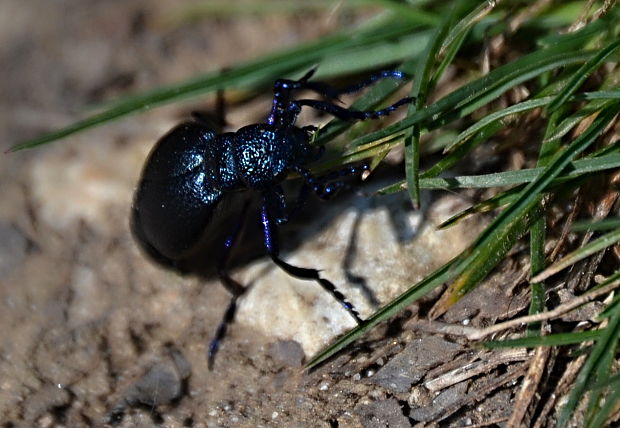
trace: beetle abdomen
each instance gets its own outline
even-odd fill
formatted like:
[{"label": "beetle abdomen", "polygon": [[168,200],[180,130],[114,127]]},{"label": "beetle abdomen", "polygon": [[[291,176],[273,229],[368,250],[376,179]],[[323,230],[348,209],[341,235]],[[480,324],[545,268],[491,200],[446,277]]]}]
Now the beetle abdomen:
[{"label": "beetle abdomen", "polygon": [[174,266],[174,261],[184,258],[200,240],[223,193],[210,184],[211,179],[205,160],[208,145],[213,143],[215,133],[204,125],[194,122],[187,122],[176,127],[160,139],[150,154],[135,194],[131,223],[132,231],[147,253],[161,263]]}]

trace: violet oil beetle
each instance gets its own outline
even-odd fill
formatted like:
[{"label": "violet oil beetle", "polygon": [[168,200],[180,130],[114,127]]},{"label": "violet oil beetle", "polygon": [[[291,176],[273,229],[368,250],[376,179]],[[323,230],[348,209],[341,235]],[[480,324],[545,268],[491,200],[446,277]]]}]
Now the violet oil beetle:
[{"label": "violet oil beetle", "polygon": [[[198,256],[203,263],[214,268],[222,283],[232,296],[231,300],[209,346],[208,362],[211,369],[220,343],[234,317],[238,298],[244,294],[246,288],[230,276],[227,271],[230,255],[242,228],[250,196],[259,201],[258,219],[262,230],[264,248],[275,264],[293,277],[316,282],[336,299],[359,325],[362,321],[359,314],[331,282],[319,275],[319,270],[290,265],[279,257],[277,225],[285,223],[294,210],[287,207],[282,183],[289,173],[297,172],[304,181],[301,194],[310,190],[323,199],[328,199],[344,185],[338,178],[361,173],[367,166],[350,166],[322,177],[315,177],[306,167],[323,153],[311,144],[312,135],[318,129],[313,126],[298,127],[295,123],[302,107],[307,106],[345,120],[363,120],[380,118],[411,102],[413,98],[404,98],[384,109],[373,111],[356,111],[336,105],[339,96],[356,92],[383,78],[404,79],[404,73],[397,71],[385,71],[372,75],[368,79],[343,89],[337,89],[323,82],[309,81],[316,69],[312,69],[299,80],[278,79],[275,83],[272,107],[265,123],[247,125],[235,132],[217,134],[200,118],[177,125],[157,142],[146,161],[134,197],[131,219],[131,228],[134,236],[144,251],[159,263],[182,271],[184,260]],[[292,94],[298,90],[309,90],[321,96],[323,100],[295,99]],[[206,241],[207,252],[200,251]],[[241,212],[241,218],[230,218]]]}]

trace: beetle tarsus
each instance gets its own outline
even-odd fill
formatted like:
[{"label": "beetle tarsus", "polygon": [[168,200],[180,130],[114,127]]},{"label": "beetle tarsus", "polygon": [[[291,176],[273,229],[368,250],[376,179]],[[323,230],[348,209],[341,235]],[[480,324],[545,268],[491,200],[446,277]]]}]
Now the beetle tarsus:
[{"label": "beetle tarsus", "polygon": [[212,370],[214,365],[214,361],[221,342],[227,333],[228,327],[233,322],[236,311],[238,296],[233,296],[230,301],[228,306],[224,314],[224,316],[217,329],[214,337],[209,344],[208,351],[208,369]]}]

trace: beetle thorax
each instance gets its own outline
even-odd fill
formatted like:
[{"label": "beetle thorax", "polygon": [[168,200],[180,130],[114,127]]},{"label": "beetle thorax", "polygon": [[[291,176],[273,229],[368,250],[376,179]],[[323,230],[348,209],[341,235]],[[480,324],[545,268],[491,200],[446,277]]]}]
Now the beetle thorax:
[{"label": "beetle thorax", "polygon": [[287,172],[296,166],[305,163],[309,147],[306,134],[300,129],[295,127],[279,129],[269,125],[260,124],[244,127],[235,134],[235,155],[237,175],[247,187],[258,189],[267,187],[284,178]]}]

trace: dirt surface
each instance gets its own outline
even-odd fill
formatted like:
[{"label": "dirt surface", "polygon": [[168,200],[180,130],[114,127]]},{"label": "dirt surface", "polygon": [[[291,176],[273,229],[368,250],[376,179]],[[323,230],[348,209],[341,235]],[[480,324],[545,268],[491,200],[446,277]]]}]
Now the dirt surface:
[{"label": "dirt surface", "polygon": [[[295,283],[263,258],[234,272],[243,282],[255,282],[219,354],[214,371],[207,370],[206,349],[229,298],[217,280],[178,276],[155,265],[138,252],[127,225],[133,190],[145,157],[154,141],[194,107],[212,109],[212,98],[187,105],[166,107],[34,150],[0,157],[0,426],[117,426],[222,427],[243,426],[405,427],[435,423],[453,426],[501,423],[510,413],[518,379],[525,373],[527,353],[490,353],[468,348],[465,342],[407,328],[420,308],[412,307],[399,318],[374,330],[366,339],[310,374],[302,370],[307,357],[354,324],[345,312],[315,287]],[[0,148],[70,123],[90,105],[235,64],[338,28],[352,18],[331,15],[205,18],[197,21],[177,19],[188,2],[147,1],[88,1],[4,0],[0,5]],[[391,200],[367,199],[351,196],[316,212],[301,233],[292,232],[286,259],[300,265],[317,266],[347,294],[365,316],[462,250],[481,226],[473,223],[436,235],[433,226],[466,205],[457,197],[428,198],[425,212],[413,213],[402,196]],[[502,267],[494,277],[446,314],[445,321],[481,326],[524,309],[527,299],[512,287],[524,268],[515,261]],[[269,95],[231,110],[227,118],[232,127],[259,121],[269,107]],[[353,262],[345,258],[352,241],[357,245]],[[452,372],[467,367],[465,376]]]}]

